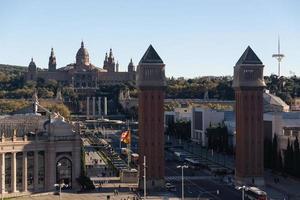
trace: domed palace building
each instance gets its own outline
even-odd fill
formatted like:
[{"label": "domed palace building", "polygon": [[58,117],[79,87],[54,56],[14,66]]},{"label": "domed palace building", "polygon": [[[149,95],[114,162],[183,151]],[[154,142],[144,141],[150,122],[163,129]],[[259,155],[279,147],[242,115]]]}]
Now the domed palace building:
[{"label": "domed palace building", "polygon": [[84,42],[81,42],[81,46],[77,52],[76,57],[76,63],[71,63],[64,67],[57,68],[56,57],[55,57],[53,48],[51,49],[51,53],[49,58],[48,69],[38,69],[35,63],[32,59],[28,67],[28,70],[25,77],[27,81],[36,81],[39,77],[46,81],[51,79],[58,81],[62,85],[71,85],[75,88],[96,88],[102,85],[110,85],[124,83],[135,80],[135,67],[130,59],[127,72],[119,72],[119,64],[115,62],[115,59],[113,55],[112,49],[111,48],[109,54],[106,53],[102,68],[96,66],[90,63],[89,54],[87,50],[84,46]]}]

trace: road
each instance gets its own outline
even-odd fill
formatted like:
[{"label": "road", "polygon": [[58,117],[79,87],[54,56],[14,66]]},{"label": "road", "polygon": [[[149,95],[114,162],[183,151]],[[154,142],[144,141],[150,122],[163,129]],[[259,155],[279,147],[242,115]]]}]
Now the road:
[{"label": "road", "polygon": [[[205,197],[212,199],[218,200],[223,199],[240,200],[242,195],[240,191],[238,191],[231,186],[228,186],[223,182],[218,181],[218,178],[215,177],[208,172],[204,170],[185,169],[185,176],[194,177],[187,180],[185,180],[185,196],[190,198]],[[165,173],[166,181],[171,183],[176,186],[176,192],[171,192],[178,197],[181,197],[181,169],[177,169],[177,165],[183,164],[178,161],[166,161],[165,166]],[[120,152],[120,142],[119,144],[120,139],[121,131],[108,131],[105,133],[106,137],[112,146],[116,151],[116,152]],[[137,153],[137,145],[138,139],[135,135],[132,138],[132,150]],[[217,196],[217,190],[221,191]]]},{"label": "road", "polygon": [[[195,177],[196,180],[185,180],[185,196],[190,198],[205,197],[212,199],[218,200],[222,199],[241,200],[241,192],[236,190],[231,186],[227,186],[222,182],[218,182],[214,177],[204,170],[184,169],[184,175],[190,177]],[[177,165],[181,163],[177,162],[166,162],[165,175],[166,173],[166,180],[176,186],[176,192],[174,192],[179,198],[181,195],[181,180],[176,177],[181,176],[181,169],[177,169]],[[219,190],[219,195],[217,195],[217,190]],[[174,181],[174,176],[176,178]]]}]

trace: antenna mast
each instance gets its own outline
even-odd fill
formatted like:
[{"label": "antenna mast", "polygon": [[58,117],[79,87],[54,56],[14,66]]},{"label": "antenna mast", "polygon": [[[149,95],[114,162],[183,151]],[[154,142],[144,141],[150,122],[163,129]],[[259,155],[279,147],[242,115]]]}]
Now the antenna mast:
[{"label": "antenna mast", "polygon": [[280,77],[280,68],[281,66],[280,65],[282,60],[284,56],[284,54],[281,54],[280,51],[280,37],[278,37],[278,50],[277,54],[273,54],[272,57],[275,57],[273,58],[277,59],[278,63],[278,77]]}]

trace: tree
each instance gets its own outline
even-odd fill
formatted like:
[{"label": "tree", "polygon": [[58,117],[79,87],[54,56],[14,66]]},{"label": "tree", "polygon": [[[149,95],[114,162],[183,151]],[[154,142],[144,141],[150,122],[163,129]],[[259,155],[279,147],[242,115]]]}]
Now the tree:
[{"label": "tree", "polygon": [[272,169],[273,169],[277,170],[278,168],[278,148],[277,135],[275,134],[273,138],[272,145],[271,159],[271,163]]},{"label": "tree", "polygon": [[280,151],[279,150],[278,155],[277,169],[279,172],[283,172],[283,164],[282,155]]},{"label": "tree", "polygon": [[290,145],[290,141],[288,138],[288,141],[287,148],[285,152],[284,163],[284,171],[289,174],[292,174],[293,172],[293,148],[291,144]]},{"label": "tree", "polygon": [[59,114],[68,119],[70,118],[70,113],[71,115],[70,111],[67,106],[66,107],[63,103],[57,104],[57,103],[41,102],[42,106],[43,106],[49,110],[55,112],[59,113]]},{"label": "tree", "polygon": [[210,123],[210,128],[209,126],[206,130],[206,135],[208,139],[208,148],[210,148],[216,150],[220,152],[227,152],[228,150],[228,132],[227,127],[223,124],[218,124],[218,126],[216,127],[212,127]]},{"label": "tree", "polygon": [[264,167],[267,168],[271,168],[272,164],[271,166],[272,158],[271,159],[272,152],[272,141],[270,139],[266,138],[264,140]]},{"label": "tree", "polygon": [[296,139],[294,141],[294,145],[293,160],[293,170],[294,170],[293,172],[296,177],[300,177],[300,153],[299,144],[298,137],[296,137]]}]

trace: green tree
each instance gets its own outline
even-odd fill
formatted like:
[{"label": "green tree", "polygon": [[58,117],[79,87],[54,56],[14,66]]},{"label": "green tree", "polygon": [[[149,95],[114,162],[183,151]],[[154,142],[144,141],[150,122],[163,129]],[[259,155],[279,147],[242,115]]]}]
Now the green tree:
[{"label": "green tree", "polygon": [[296,177],[300,177],[300,153],[299,144],[298,137],[296,137],[296,139],[294,141],[294,145],[293,160],[293,168],[294,172],[293,172]]},{"label": "green tree", "polygon": [[293,148],[291,144],[290,145],[290,141],[288,138],[287,150],[286,148],[284,159],[284,171],[289,174],[293,174]]},{"label": "green tree", "polygon": [[277,135],[275,134],[273,138],[272,145],[271,161],[271,163],[272,169],[273,169],[277,170],[278,168],[278,148]]},{"label": "green tree", "polygon": [[267,168],[271,168],[272,164],[271,166],[272,158],[271,159],[272,152],[272,141],[270,139],[266,138],[265,137],[264,144],[264,167]]}]

